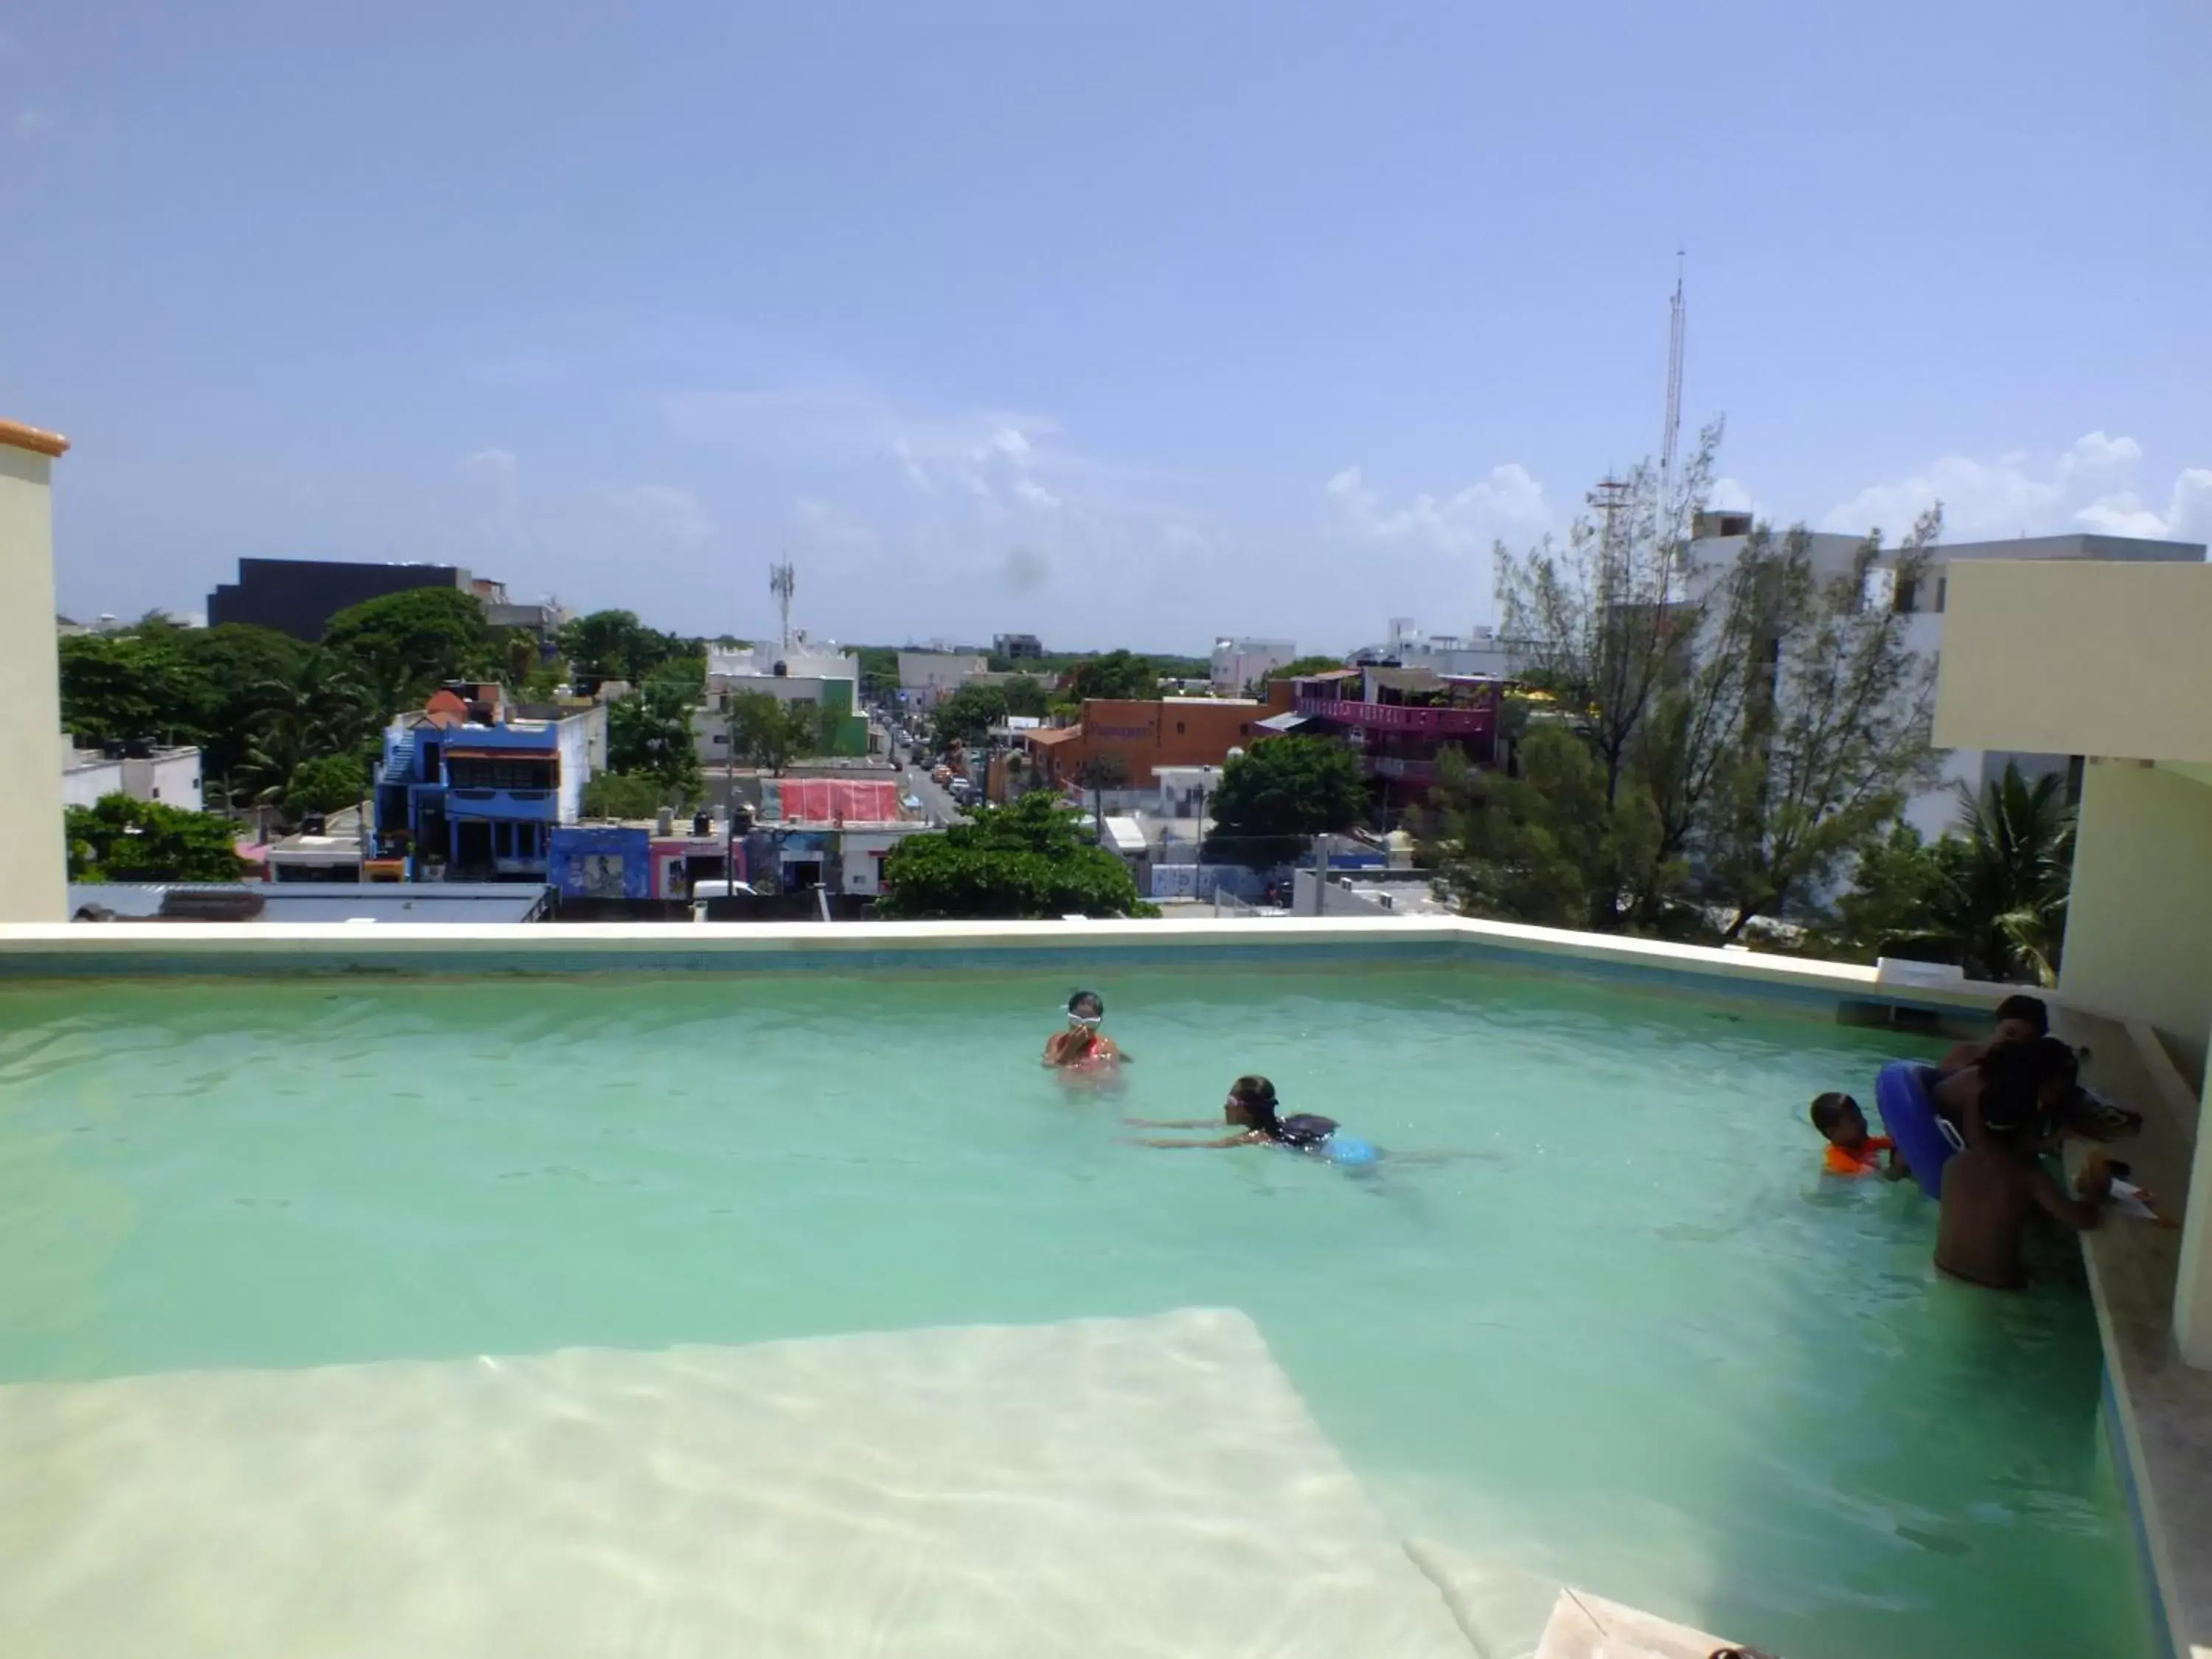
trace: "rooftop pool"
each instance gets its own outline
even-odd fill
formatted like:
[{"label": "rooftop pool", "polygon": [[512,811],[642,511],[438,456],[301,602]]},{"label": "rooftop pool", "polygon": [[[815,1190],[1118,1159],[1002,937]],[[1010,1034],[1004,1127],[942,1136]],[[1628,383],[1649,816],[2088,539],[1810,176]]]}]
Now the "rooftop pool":
[{"label": "rooftop pool", "polygon": [[[2033,1291],[2008,1298],[1939,1282],[1929,1266],[1935,1211],[1910,1185],[1824,1181],[1805,1103],[1915,1046],[1785,1002],[1725,1002],[1493,965],[1395,965],[1371,952],[1286,964],[933,965],[875,970],[374,979],[22,981],[0,985],[0,1481],[17,1495],[0,1528],[0,1651],[43,1654],[600,1653],[1405,1653],[1432,1650],[1377,1626],[1390,1538],[1454,1591],[1471,1652],[1527,1652],[1532,1607],[1565,1582],[1800,1659],[2153,1653],[2132,1537],[2100,1429],[2100,1350],[2077,1262],[2055,1243]],[[1264,1150],[1167,1152],[1134,1145],[1125,1117],[1204,1118],[1246,1071],[1387,1150],[1372,1173]],[[1128,1064],[1119,1092],[1067,1086],[1036,1058],[1076,983],[1100,990]],[[1240,1561],[1281,1567],[1293,1589],[1237,1602]],[[856,1550],[825,1586],[807,1540]],[[714,1553],[722,1525],[751,1540],[741,1564]]]}]

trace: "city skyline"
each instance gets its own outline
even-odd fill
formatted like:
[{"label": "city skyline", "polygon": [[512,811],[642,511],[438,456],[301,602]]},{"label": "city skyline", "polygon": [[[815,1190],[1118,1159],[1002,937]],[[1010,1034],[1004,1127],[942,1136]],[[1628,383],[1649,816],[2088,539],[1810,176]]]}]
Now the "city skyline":
[{"label": "city skyline", "polygon": [[647,28],[455,6],[429,38],[400,22],[234,5],[12,21],[0,50],[0,187],[15,240],[0,296],[42,325],[0,338],[4,413],[70,433],[56,495],[60,603],[72,615],[196,608],[241,556],[451,562],[582,610],[621,606],[671,630],[758,636],[773,623],[766,567],[797,563],[803,624],[844,641],[1036,632],[1054,646],[1200,651],[1218,632],[1283,635],[1333,647],[1382,637],[1393,615],[1448,633],[1490,617],[1489,544],[1563,531],[1592,481],[1656,449],[1675,248],[1688,248],[1687,424],[1728,415],[1717,501],[1821,529],[1898,532],[1940,495],[1954,541],[2078,530],[2203,540],[2212,535],[2212,332],[2200,301],[2212,229],[2180,210],[2212,132],[2182,73],[2212,47],[2212,22],[2146,0],[2085,19],[2055,3],[2008,8],[2001,33],[1965,13],[1711,5],[1615,18],[1596,53],[1586,20],[1424,10],[1377,19],[1146,7],[1090,20],[988,7],[857,21],[668,7]]}]

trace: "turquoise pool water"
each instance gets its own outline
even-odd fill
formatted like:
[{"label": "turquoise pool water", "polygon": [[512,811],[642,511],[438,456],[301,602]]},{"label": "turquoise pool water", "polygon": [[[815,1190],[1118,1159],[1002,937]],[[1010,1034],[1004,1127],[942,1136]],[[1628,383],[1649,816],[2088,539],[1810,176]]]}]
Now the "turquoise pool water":
[{"label": "turquoise pool water", "polygon": [[[1112,1030],[1134,1058],[1121,1095],[1068,1091],[1035,1063],[1071,983],[1060,976],[948,969],[905,975],[99,984],[0,989],[0,1382],[691,1343],[1231,1306],[1249,1313],[1319,1422],[1395,1524],[1478,1559],[1564,1580],[1804,1659],[2150,1652],[2128,1529],[2103,1453],[2093,1320],[2067,1249],[2028,1295],[1995,1297],[1936,1281],[1928,1266],[1934,1213],[1910,1188],[1823,1182],[1803,1103],[1823,1087],[1859,1090],[1900,1041],[1805,1018],[1491,969],[1395,970],[1365,961],[1296,971],[1162,970],[1101,976]],[[1158,1152],[1130,1145],[1121,1115],[1201,1116],[1245,1070],[1268,1073],[1291,1109],[1323,1110],[1390,1150],[1455,1155],[1363,1181],[1282,1153]]]}]

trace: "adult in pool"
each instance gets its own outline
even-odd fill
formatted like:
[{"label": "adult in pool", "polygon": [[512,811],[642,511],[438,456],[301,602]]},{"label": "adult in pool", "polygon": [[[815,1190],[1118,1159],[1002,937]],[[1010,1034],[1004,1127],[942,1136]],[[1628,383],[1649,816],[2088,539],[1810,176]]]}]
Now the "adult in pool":
[{"label": "adult in pool", "polygon": [[[1167,1149],[1221,1148],[1257,1145],[1272,1146],[1312,1155],[1346,1168],[1374,1164],[1381,1154],[1370,1142],[1345,1133],[1334,1120],[1315,1114],[1281,1115],[1274,1085],[1266,1077],[1249,1075],[1237,1079],[1224,1103],[1224,1121],[1232,1133],[1208,1139],[1146,1139],[1142,1145]],[[1141,1127],[1194,1129],[1214,1127],[1209,1121],[1135,1121]]]}]

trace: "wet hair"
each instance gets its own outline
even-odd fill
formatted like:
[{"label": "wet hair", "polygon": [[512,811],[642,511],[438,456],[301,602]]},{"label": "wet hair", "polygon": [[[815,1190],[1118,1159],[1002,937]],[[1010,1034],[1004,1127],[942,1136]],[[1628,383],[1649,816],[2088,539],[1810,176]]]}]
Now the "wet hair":
[{"label": "wet hair", "polygon": [[1847,1111],[1858,1109],[1856,1102],[1850,1095],[1837,1091],[1829,1091],[1816,1097],[1811,1103],[1809,1116],[1814,1126],[1825,1134],[1839,1125]]},{"label": "wet hair", "polygon": [[2017,994],[2007,997],[1997,1005],[1993,1015],[1993,1023],[1998,1024],[2016,1021],[2031,1026],[2037,1036],[2047,1036],[2049,1030],[2048,1011],[2043,1000],[2033,995]]},{"label": "wet hair", "polygon": [[1265,1077],[1255,1074],[1239,1077],[1231,1086],[1230,1094],[1245,1110],[1251,1120],[1251,1127],[1272,1136],[1280,1132],[1278,1115],[1279,1103],[1274,1085]]},{"label": "wet hair", "polygon": [[1990,1049],[1980,1062],[1980,1109],[1984,1127],[1992,1135],[2007,1141],[2026,1132],[2047,1130],[2043,1095],[2051,1084],[2062,1084],[2070,1090],[2078,1078],[2078,1057],[2064,1042],[2046,1036],[2030,1040],[2001,1043]]},{"label": "wet hair", "polygon": [[1104,1012],[1103,999],[1095,992],[1079,989],[1072,994],[1067,1002],[1067,1012],[1072,1016],[1103,1018]]}]

